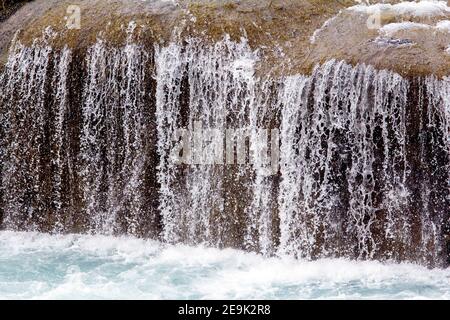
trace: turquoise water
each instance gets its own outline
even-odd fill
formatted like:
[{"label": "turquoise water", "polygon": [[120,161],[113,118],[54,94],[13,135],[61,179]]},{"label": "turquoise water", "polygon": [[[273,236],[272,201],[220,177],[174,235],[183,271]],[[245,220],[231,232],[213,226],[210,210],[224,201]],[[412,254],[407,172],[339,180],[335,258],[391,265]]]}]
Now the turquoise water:
[{"label": "turquoise water", "polygon": [[377,262],[355,262],[343,260],[297,261],[292,259],[268,258],[235,250],[221,250],[201,247],[169,246],[157,242],[125,237],[116,237],[81,235],[58,236],[35,233],[0,232],[0,299],[118,299],[290,299],[343,299],[347,298],[358,299],[450,299],[450,270],[431,270],[411,264],[384,264]]}]

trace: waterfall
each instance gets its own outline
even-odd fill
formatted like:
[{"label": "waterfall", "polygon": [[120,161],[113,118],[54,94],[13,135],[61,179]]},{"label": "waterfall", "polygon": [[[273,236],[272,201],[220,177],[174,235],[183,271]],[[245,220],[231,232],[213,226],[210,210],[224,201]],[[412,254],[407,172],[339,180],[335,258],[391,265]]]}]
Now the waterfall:
[{"label": "waterfall", "polygon": [[[408,168],[405,160],[406,108],[408,82],[394,74],[383,71],[379,72],[365,66],[353,68],[341,62],[330,61],[314,71],[310,78],[298,77],[287,79],[281,98],[283,106],[282,140],[283,150],[283,163],[280,201],[282,251],[309,258],[350,253],[356,245],[358,256],[372,258],[382,244],[374,233],[377,227],[384,231],[383,240],[397,241],[406,246],[411,245],[404,237],[410,235],[407,216],[402,215],[408,194],[405,180]],[[399,230],[405,230],[400,234],[395,232]]]},{"label": "waterfall", "polygon": [[[238,44],[227,38],[211,47],[205,47],[199,40],[191,39],[183,49],[174,44],[164,48],[157,49],[155,56],[157,87],[156,103],[157,107],[156,117],[158,124],[159,176],[161,200],[160,209],[163,220],[163,239],[170,242],[185,241],[189,243],[208,243],[212,245],[226,245],[236,240],[231,238],[237,229],[250,245],[254,228],[258,228],[256,213],[252,208],[265,199],[263,193],[268,193],[261,185],[259,170],[264,169],[260,166],[255,166],[256,170],[246,162],[228,158],[224,148],[234,148],[229,142],[233,143],[247,135],[256,154],[260,149],[255,142],[258,140],[258,114],[259,108],[253,67],[258,57],[249,47],[245,39]],[[181,168],[173,163],[169,153],[173,148],[174,136],[181,130],[192,150],[185,158]],[[230,188],[237,188],[253,199],[254,204],[246,210],[251,224],[247,226],[234,214],[243,213],[236,211],[236,195],[228,195]],[[263,219],[261,225],[271,224],[270,219]],[[249,181],[254,174],[255,182]],[[234,149],[230,155],[234,159]],[[258,237],[268,237],[264,233]]]},{"label": "waterfall", "polygon": [[282,77],[256,74],[261,52],[251,48],[245,37],[236,42],[227,37],[213,44],[196,38],[149,47],[135,42],[132,35],[136,26],[130,22],[126,31],[128,36],[123,46],[113,47],[100,37],[85,53],[64,47],[58,50],[45,41],[37,41],[29,48],[17,42],[11,49],[8,61],[0,74],[1,204],[0,221],[3,229],[55,232],[86,232],[108,234],[128,234],[159,239],[171,243],[204,244],[220,247],[235,247],[271,255],[286,255],[309,259],[332,257],[410,261],[431,265],[445,265],[450,228],[450,87],[448,78],[423,77],[407,79],[388,71],[381,71],[365,65],[352,66],[342,61],[330,61],[315,67],[311,74]]},{"label": "waterfall", "polygon": [[67,162],[67,145],[69,140],[67,126],[65,125],[68,114],[67,103],[68,96],[67,83],[69,72],[69,68],[72,58],[71,51],[66,48],[64,48],[60,55],[55,58],[55,63],[53,76],[51,86],[55,88],[54,95],[54,119],[52,124],[54,129],[54,133],[51,137],[51,147],[54,154],[52,159],[53,171],[52,192],[54,195],[52,199],[52,205],[54,209],[55,221],[55,230],[59,232],[63,231],[65,223],[64,220],[66,215],[63,209],[65,199],[63,198],[64,188],[63,183],[65,165],[71,165]]},{"label": "waterfall", "polygon": [[152,72],[148,69],[149,54],[137,45],[129,44],[119,49],[108,47],[100,41],[87,52],[87,79],[84,85],[82,101],[82,113],[83,117],[81,141],[81,151],[83,190],[83,197],[86,207],[86,214],[91,220],[93,230],[100,230],[104,232],[111,232],[117,227],[118,219],[126,219],[125,231],[132,234],[137,234],[139,217],[147,209],[143,207],[142,199],[144,195],[143,185],[146,160],[145,158],[148,139],[146,133],[148,124],[146,120],[146,79]]},{"label": "waterfall", "polygon": [[[44,204],[45,185],[44,180],[48,178],[48,147],[45,123],[50,116],[44,106],[47,93],[46,83],[48,79],[47,71],[50,62],[51,46],[36,46],[32,48],[28,48],[18,45],[11,53],[1,80],[2,84],[2,117],[2,195],[3,223],[6,228],[16,229],[25,227],[33,230],[38,228],[46,218],[47,213]],[[8,102],[14,100],[14,105]]]}]

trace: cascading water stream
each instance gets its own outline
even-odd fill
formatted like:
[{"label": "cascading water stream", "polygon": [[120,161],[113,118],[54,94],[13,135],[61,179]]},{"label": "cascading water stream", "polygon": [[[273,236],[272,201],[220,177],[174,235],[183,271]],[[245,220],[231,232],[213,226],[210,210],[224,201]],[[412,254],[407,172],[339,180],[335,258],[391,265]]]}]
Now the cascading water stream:
[{"label": "cascading water stream", "polygon": [[149,140],[146,113],[148,95],[147,80],[150,76],[149,55],[142,47],[131,43],[120,49],[110,48],[102,41],[98,41],[87,53],[87,80],[84,85],[82,113],[83,119],[81,142],[81,160],[83,164],[82,176],[83,184],[83,196],[86,207],[86,213],[92,223],[91,229],[105,233],[112,232],[119,226],[118,218],[126,220],[126,226],[118,228],[132,234],[138,234],[139,220],[149,208],[145,208],[144,193],[144,179],[147,151]]},{"label": "cascading water stream", "polygon": [[39,41],[29,48],[16,43],[0,76],[1,138],[1,203],[2,229],[127,234],[161,239],[166,242],[243,248],[269,255],[290,255],[303,258],[338,257],[408,260],[431,265],[445,265],[449,233],[450,93],[448,79],[423,78],[405,79],[392,72],[376,70],[366,65],[351,66],[343,62],[331,61],[316,67],[310,76],[300,75],[281,78],[259,78],[254,74],[260,53],[251,49],[245,38],[238,42],[226,38],[212,45],[197,39],[150,48],[132,41],[135,24],[128,25],[128,39],[123,47],[112,47],[100,39],[82,55],[67,48],[57,50]]},{"label": "cascading water stream", "polygon": [[[44,107],[47,92],[46,85],[48,78],[47,70],[49,66],[52,49],[48,46],[35,46],[29,49],[19,45],[11,52],[9,60],[2,75],[2,195],[3,223],[5,227],[14,229],[21,228],[37,229],[46,218],[46,212],[44,206],[44,182],[48,164],[44,160],[46,138],[44,121],[48,121],[48,114]],[[9,105],[9,101],[14,101],[14,105]],[[55,78],[59,77],[55,73]]]},{"label": "cascading water stream", "polygon": [[[354,68],[341,62],[331,61],[314,71],[311,79],[300,76],[289,78],[281,95],[282,107],[282,158],[282,181],[279,201],[282,205],[281,214],[281,249],[287,253],[309,257],[350,253],[356,244],[359,256],[372,258],[381,244],[373,233],[376,225],[384,231],[386,239],[397,235],[391,233],[392,225],[399,224],[395,230],[405,227],[401,206],[405,192],[405,148],[405,112],[408,82],[393,74],[375,71],[369,67],[361,66]],[[378,196],[383,190],[385,197]],[[392,192],[396,197],[389,197]]]},{"label": "cascading water stream", "polygon": [[[161,187],[161,204],[160,208],[163,218],[164,239],[170,242],[183,240],[192,243],[206,242],[213,245],[242,244],[242,240],[236,241],[236,232],[250,246],[260,246],[265,252],[272,245],[262,238],[272,237],[257,231],[259,240],[253,239],[253,230],[272,224],[269,218],[258,223],[257,207],[270,196],[270,190],[265,190],[260,180],[263,173],[258,173],[259,165],[255,171],[244,159],[234,158],[235,144],[239,139],[250,141],[252,148],[251,152],[256,153],[265,146],[258,147],[258,113],[260,105],[256,93],[256,81],[253,70],[256,56],[250,49],[244,39],[240,44],[226,39],[211,47],[205,47],[197,40],[191,40],[183,49],[176,45],[158,49],[156,55],[157,99],[158,145],[160,157],[159,172],[159,180]],[[170,155],[174,134],[181,129],[192,150],[184,158],[183,168],[174,165]],[[234,206],[238,206],[236,195],[227,196],[231,189],[237,188],[253,200],[249,207],[244,209],[249,219],[249,225],[245,228],[245,221],[231,220],[246,218],[233,215]],[[225,148],[231,148],[231,158]],[[250,182],[254,176],[254,183]]]}]

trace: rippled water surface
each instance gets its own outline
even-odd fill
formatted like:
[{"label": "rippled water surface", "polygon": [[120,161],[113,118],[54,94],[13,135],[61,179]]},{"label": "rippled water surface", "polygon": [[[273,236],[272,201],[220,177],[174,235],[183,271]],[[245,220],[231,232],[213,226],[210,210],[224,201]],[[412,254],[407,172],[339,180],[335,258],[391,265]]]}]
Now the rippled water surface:
[{"label": "rippled water surface", "polygon": [[0,231],[0,298],[7,299],[68,299],[72,298],[93,299],[220,299],[297,299],[301,298],[310,299],[381,298],[396,299],[427,298],[450,299],[450,270],[431,270],[411,264],[384,264],[376,262],[354,262],[343,260],[324,260],[311,262],[274,258],[264,258],[258,255],[234,250],[221,250],[201,247],[169,246],[156,242],[130,238],[120,238],[101,236],[75,235],[58,236],[34,233],[21,233]]}]

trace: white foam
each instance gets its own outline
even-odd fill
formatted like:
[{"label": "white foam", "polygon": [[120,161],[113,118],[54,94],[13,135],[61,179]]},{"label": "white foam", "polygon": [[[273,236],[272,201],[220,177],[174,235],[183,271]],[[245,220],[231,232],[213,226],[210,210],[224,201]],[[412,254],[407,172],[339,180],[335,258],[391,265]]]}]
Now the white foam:
[{"label": "white foam", "polygon": [[371,5],[359,4],[355,6],[349,8],[349,10],[366,13],[366,14],[371,15],[376,14],[380,12],[392,12],[397,15],[410,15],[415,17],[419,17],[442,16],[449,12],[450,12],[450,8],[445,1],[439,1],[428,0],[416,2],[405,1],[395,4],[386,4],[380,3]]},{"label": "white foam", "polygon": [[405,31],[409,32],[413,32],[419,30],[425,30],[428,32],[441,32],[450,33],[450,20],[443,20],[434,25],[419,23],[406,21],[397,23],[390,23],[383,26],[379,29],[379,34],[384,36],[393,37],[399,32]]},{"label": "white foam", "polygon": [[377,299],[386,298],[406,299],[419,298],[435,298],[450,299],[450,270],[431,270],[411,264],[386,264],[378,262],[356,262],[339,259],[329,259],[312,262],[300,261],[290,258],[265,258],[259,255],[230,249],[222,250],[202,247],[168,246],[152,241],[126,237],[79,235],[54,236],[34,233],[0,232],[0,298],[29,299],[72,299],[76,298],[91,299],[219,299],[312,298],[316,299],[369,298]]},{"label": "white foam", "polygon": [[438,30],[450,32],[450,21],[448,20],[443,20],[439,22],[436,25],[436,27]]},{"label": "white foam", "polygon": [[401,31],[423,30],[428,30],[432,28],[432,26],[426,24],[411,22],[403,22],[399,23],[393,23],[387,24],[380,28],[379,30],[380,34],[382,34],[386,36],[392,36]]}]

